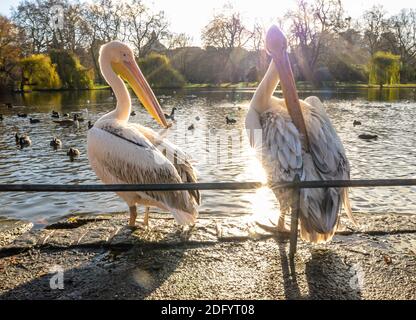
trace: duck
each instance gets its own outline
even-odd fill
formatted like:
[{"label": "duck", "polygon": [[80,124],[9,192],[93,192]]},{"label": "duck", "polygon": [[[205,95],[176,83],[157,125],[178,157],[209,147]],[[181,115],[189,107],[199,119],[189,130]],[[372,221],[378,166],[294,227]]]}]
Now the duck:
[{"label": "duck", "polygon": [[18,145],[22,148],[26,147],[31,145],[32,143],[29,136],[26,134],[19,136],[17,132],[15,135],[16,143]]},{"label": "duck", "polygon": [[195,128],[194,124],[191,124],[188,128],[188,130],[194,130]]},{"label": "duck", "polygon": [[71,147],[67,152],[67,156],[69,156],[71,161],[75,161],[73,160],[80,155],[80,151],[78,149],[74,148]]},{"label": "duck", "polygon": [[226,123],[229,124],[235,124],[237,121],[235,119],[229,118],[227,115],[226,117]]},{"label": "duck", "polygon": [[31,124],[41,123],[40,122],[40,120],[38,119],[31,118],[29,119]]},{"label": "duck", "polygon": [[64,113],[63,116],[64,117],[69,117],[69,114],[68,113]]},{"label": "duck", "polygon": [[62,141],[59,139],[55,137],[54,137],[52,141],[50,142],[50,146],[51,146],[55,149],[57,149],[61,147],[62,147]]},{"label": "duck", "polygon": [[177,109],[176,107],[173,107],[171,111],[170,115],[166,114],[164,114],[166,119],[176,120],[174,118],[174,114]]},{"label": "duck", "polygon": [[57,112],[53,110],[51,116],[53,118],[59,118],[60,117],[59,112]]},{"label": "duck", "polygon": [[85,121],[81,114],[77,113],[75,113],[74,116],[76,115],[78,121],[80,122],[84,122]]},{"label": "duck", "polygon": [[362,124],[360,121],[356,120],[355,121],[354,119],[353,124],[354,127]]},{"label": "duck", "polygon": [[54,120],[53,122],[62,126],[71,126],[71,125],[75,127],[79,127],[79,123],[78,116],[77,114],[74,114],[73,119],[72,119]]},{"label": "duck", "polygon": [[361,134],[358,136],[360,139],[367,140],[375,140],[379,137],[377,135],[367,134]]},{"label": "duck", "polygon": [[91,129],[94,125],[90,119],[88,122],[88,129]]},{"label": "duck", "polygon": [[21,118],[27,118],[27,114],[25,113],[18,113],[17,116]]}]

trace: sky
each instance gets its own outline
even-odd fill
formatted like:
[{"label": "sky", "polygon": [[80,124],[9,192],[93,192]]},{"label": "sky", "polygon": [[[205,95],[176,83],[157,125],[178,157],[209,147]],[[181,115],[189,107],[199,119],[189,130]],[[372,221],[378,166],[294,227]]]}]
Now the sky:
[{"label": "sky", "polygon": [[[201,45],[200,35],[203,28],[209,21],[214,12],[218,12],[228,2],[241,12],[244,18],[251,23],[259,19],[264,23],[268,24],[273,22],[276,17],[281,16],[291,7],[295,5],[295,0],[207,0],[144,0],[145,3],[159,10],[163,10],[170,22],[170,31],[177,33],[185,33],[193,37],[193,45]],[[390,15],[398,13],[403,8],[412,8],[416,9],[416,1],[414,0],[344,0],[343,3],[348,15],[354,18],[361,16],[364,11],[374,5],[379,4],[383,5],[386,10]],[[8,16],[10,13],[10,7],[17,6],[20,0],[0,0],[0,13]]]}]

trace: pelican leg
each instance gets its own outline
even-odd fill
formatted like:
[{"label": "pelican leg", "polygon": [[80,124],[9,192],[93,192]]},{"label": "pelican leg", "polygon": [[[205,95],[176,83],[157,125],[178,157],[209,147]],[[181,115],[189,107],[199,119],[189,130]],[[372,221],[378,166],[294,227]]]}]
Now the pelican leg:
[{"label": "pelican leg", "polygon": [[149,227],[149,213],[150,209],[149,207],[145,207],[144,219],[143,222],[145,227]]},{"label": "pelican leg", "polygon": [[278,218],[277,229],[280,232],[289,232],[289,229],[286,227],[285,222],[286,210],[282,210],[280,213]]},{"label": "pelican leg", "polygon": [[135,222],[137,217],[137,209],[136,205],[129,207],[130,214],[129,225],[130,227],[134,227],[135,226]]},{"label": "pelican leg", "polygon": [[265,225],[258,222],[257,223],[258,226],[268,232],[273,233],[284,233],[289,234],[290,232],[289,228],[286,226],[285,221],[285,217],[287,213],[288,213],[290,209],[290,205],[289,201],[290,197],[289,194],[290,190],[287,190],[282,192],[276,193],[276,196],[279,201],[280,205],[280,212],[278,217],[277,224],[273,221],[270,220],[271,226],[269,225]]}]

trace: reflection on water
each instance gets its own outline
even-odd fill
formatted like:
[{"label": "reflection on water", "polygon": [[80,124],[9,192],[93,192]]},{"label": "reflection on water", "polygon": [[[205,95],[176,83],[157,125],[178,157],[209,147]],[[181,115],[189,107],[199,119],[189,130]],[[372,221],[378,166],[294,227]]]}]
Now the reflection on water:
[{"label": "reflection on water", "polygon": [[[87,123],[82,123],[79,129],[61,127],[54,124],[50,116],[52,109],[61,113],[82,112],[85,118],[95,121],[102,115],[115,107],[115,101],[108,90],[50,93],[40,92],[10,97],[0,95],[0,113],[4,115],[4,120],[0,122],[0,183],[50,183],[87,184],[99,183],[89,166],[86,154]],[[353,179],[392,178],[416,178],[416,164],[415,145],[416,92],[412,89],[399,89],[371,90],[344,89],[301,92],[301,96],[317,95],[325,101],[326,109],[344,144],[351,163]],[[165,112],[169,113],[173,106],[177,107],[176,124],[164,134],[170,139],[193,156],[201,181],[253,181],[264,180],[264,173],[247,142],[244,130],[244,119],[253,90],[223,90],[204,89],[179,91],[158,91],[157,95]],[[0,216],[6,216],[29,219],[41,224],[52,221],[69,214],[82,213],[96,213],[127,210],[126,205],[112,193],[65,194],[39,193],[3,193],[0,198]],[[255,191],[207,191],[203,193],[202,214],[214,214],[227,216],[241,213],[254,214],[256,218],[276,217],[277,204],[271,192],[266,187]],[[353,210],[357,211],[414,213],[416,208],[415,188],[364,188],[351,190]],[[146,114],[134,98],[133,107],[138,114],[130,120],[157,129],[155,122]],[[33,143],[31,147],[20,150],[15,146],[14,132],[29,133]],[[66,155],[66,150],[72,146],[81,150],[81,156],[72,163]],[[48,144],[54,135],[63,141],[63,148],[54,152]],[[379,139],[370,143],[357,138],[360,133],[378,134]],[[42,121],[38,124],[30,124],[28,119],[16,117],[21,111]],[[238,120],[236,125],[225,125],[226,114]],[[16,107],[9,109],[1,105],[5,102],[12,102]],[[352,127],[353,120],[361,120],[362,126]],[[190,124],[194,124],[196,130],[186,130]]]}]

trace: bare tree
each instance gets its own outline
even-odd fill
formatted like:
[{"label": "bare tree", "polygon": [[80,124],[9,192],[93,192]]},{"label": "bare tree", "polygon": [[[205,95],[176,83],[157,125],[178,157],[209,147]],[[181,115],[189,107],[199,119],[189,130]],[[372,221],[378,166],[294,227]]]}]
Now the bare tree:
[{"label": "bare tree", "polygon": [[310,2],[307,0],[298,0],[296,8],[286,13],[285,18],[289,20],[290,26],[290,34],[289,39],[291,46],[295,53],[296,58],[301,72],[306,79],[316,83],[315,74],[318,65],[318,61],[327,43],[330,34],[339,32],[347,26],[348,20],[345,19],[343,7],[340,0],[315,0]]},{"label": "bare tree", "polygon": [[252,34],[244,24],[239,13],[237,12],[233,12],[228,15],[223,13],[214,15],[213,19],[208,24],[203,30],[202,35],[202,39],[205,46],[212,46],[223,49],[230,50],[234,48],[240,48],[245,46],[250,41]]},{"label": "bare tree", "polygon": [[166,46],[168,50],[171,50],[175,49],[188,47],[191,44],[192,38],[188,35],[184,33],[174,34],[176,33],[170,33],[166,38]]},{"label": "bare tree", "polygon": [[22,0],[19,4],[12,12],[12,20],[25,31],[30,48],[31,53],[38,53],[46,51],[51,43],[53,36],[53,31],[50,25],[49,9],[57,2],[45,0],[34,0],[36,1]]},{"label": "bare tree", "polygon": [[260,52],[264,47],[264,43],[265,29],[260,23],[256,22],[253,27],[253,30],[251,34],[251,49],[256,52]]},{"label": "bare tree", "polygon": [[375,6],[364,12],[362,19],[363,21],[362,25],[364,26],[363,31],[365,41],[369,52],[372,57],[376,51],[381,50],[381,45],[383,38],[383,34],[387,33],[387,25],[386,13],[383,6],[379,5]]},{"label": "bare tree", "polygon": [[206,47],[215,47],[220,55],[222,61],[220,62],[224,67],[222,70],[224,79],[230,77],[225,74],[228,72],[226,66],[230,66],[231,81],[239,81],[238,69],[237,65],[241,56],[237,51],[248,45],[251,39],[253,34],[245,25],[239,12],[235,11],[231,5],[226,5],[223,9],[221,13],[214,15],[212,19],[202,31],[202,39]]},{"label": "bare tree", "polygon": [[391,29],[397,44],[396,48],[401,57],[403,63],[410,64],[416,68],[416,9],[403,9],[399,14],[392,17],[389,19]]},{"label": "bare tree", "polygon": [[145,6],[141,0],[133,0],[125,5],[125,21],[128,40],[132,43],[136,52],[139,56],[143,56],[147,55],[154,45],[162,40],[167,38],[168,34],[168,24],[163,11],[157,12],[153,12],[146,6]]}]

